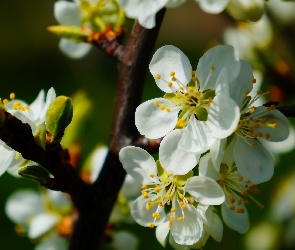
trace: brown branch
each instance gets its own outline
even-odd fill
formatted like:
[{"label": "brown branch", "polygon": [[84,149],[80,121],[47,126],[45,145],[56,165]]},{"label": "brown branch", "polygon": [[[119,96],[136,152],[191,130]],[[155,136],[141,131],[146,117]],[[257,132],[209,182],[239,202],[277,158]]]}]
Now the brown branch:
[{"label": "brown branch", "polygon": [[126,146],[133,145],[138,137],[138,132],[135,125],[135,110],[141,101],[141,95],[143,88],[145,76],[152,53],[155,42],[157,38],[161,23],[164,16],[165,10],[163,9],[157,14],[156,21],[156,28],[148,30],[140,26],[138,22],[135,23],[129,40],[123,53],[118,53],[119,69],[119,77],[117,90],[115,107],[109,152],[99,177],[93,185],[98,193],[97,199],[99,206],[86,210],[80,210],[80,215],[74,229],[70,249],[97,249],[104,234],[112,208],[116,201],[119,192],[125,178],[126,173],[119,160],[118,156],[119,150]]},{"label": "brown branch", "polygon": [[295,118],[295,104],[292,104],[294,105],[279,107],[276,108],[287,117],[291,117]]}]

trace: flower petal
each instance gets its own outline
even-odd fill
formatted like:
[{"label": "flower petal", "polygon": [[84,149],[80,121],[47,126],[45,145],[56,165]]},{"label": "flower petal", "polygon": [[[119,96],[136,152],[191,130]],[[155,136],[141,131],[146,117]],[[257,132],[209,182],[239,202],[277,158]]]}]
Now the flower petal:
[{"label": "flower petal", "polygon": [[[261,183],[267,181],[272,177],[274,170],[274,163],[273,159],[271,155],[260,142],[254,139],[250,138],[243,138],[237,137],[237,139],[234,150],[234,158],[239,172],[245,179],[249,179],[252,183],[256,184]],[[256,146],[251,146],[252,142],[256,144]]]},{"label": "flower petal", "polygon": [[212,132],[212,134],[214,137],[222,139],[227,137],[233,133],[237,127],[240,117],[240,111],[238,106],[232,99],[221,94],[215,96],[208,109],[208,119],[206,123]]},{"label": "flower petal", "polygon": [[[156,226],[162,223],[165,219],[166,215],[163,209],[161,207],[158,211],[158,207],[157,205],[153,206],[150,206],[150,210],[146,210],[146,206],[150,200],[155,200],[157,199],[157,195],[149,195],[151,196],[147,199],[142,196],[138,197],[132,204],[131,208],[131,212],[132,216],[136,222],[142,226],[149,227],[151,222],[152,223]],[[160,219],[155,221],[152,215],[154,212],[158,212],[160,217]]]},{"label": "flower petal", "polygon": [[30,110],[32,113],[32,117],[34,122],[38,121],[39,119],[40,114],[45,104],[45,95],[44,90],[41,90],[38,95],[37,97],[30,106]]},{"label": "flower petal", "polygon": [[165,221],[158,225],[156,229],[156,237],[159,243],[164,247],[165,247],[167,242],[168,236],[167,238],[169,231],[170,231],[169,226],[170,221],[168,216],[166,216]]},{"label": "flower petal", "polygon": [[138,197],[141,193],[141,186],[139,182],[137,181],[132,177],[128,174],[127,174],[125,178],[125,180],[121,189],[122,194],[125,199],[129,200],[133,198],[134,197]]},{"label": "flower petal", "polygon": [[160,145],[159,154],[159,159],[161,164],[166,171],[170,172],[174,175],[184,175],[194,168],[197,164],[201,155],[197,154],[188,153],[179,149],[178,144],[182,136],[182,130],[175,130],[171,132],[166,136],[165,136]]},{"label": "flower petal", "polygon": [[92,184],[97,178],[101,170],[106,157],[108,152],[108,148],[105,146],[101,146],[103,147],[99,147],[93,154],[91,158],[91,162],[90,165],[91,167],[90,180]]},{"label": "flower petal", "polygon": [[54,216],[48,213],[43,213],[35,216],[30,222],[28,230],[28,236],[32,239],[34,239],[42,235],[48,231],[56,224],[58,220],[57,217]]},{"label": "flower petal", "polygon": [[[129,146],[120,150],[119,154],[119,158],[124,168],[127,172],[130,175],[140,183],[145,184],[158,183],[157,171],[157,167],[155,162],[153,158],[149,153],[142,149],[138,147]],[[151,173],[154,177],[150,177]]]},{"label": "flower petal", "polygon": [[[175,128],[177,121],[178,117],[179,107],[177,107],[170,101],[163,98],[157,98],[145,102],[140,105],[136,110],[135,115],[135,122],[136,126],[140,133],[150,139],[157,139],[164,136]],[[163,105],[170,108],[170,112],[168,112],[159,108],[162,104]],[[157,106],[153,105],[157,101],[159,105]]]},{"label": "flower petal", "polygon": [[35,124],[27,115],[26,111],[10,110],[9,113],[10,113],[18,119],[22,121],[23,123],[27,123],[31,128],[32,132],[32,134],[35,134],[37,130],[37,128]]},{"label": "flower petal", "polygon": [[147,29],[151,29],[155,27],[156,23],[156,17],[155,19],[156,15],[154,14],[147,16],[139,16],[138,20],[141,26]]},{"label": "flower petal", "polygon": [[39,123],[37,124],[41,124],[45,122],[45,119],[47,111],[49,107],[52,102],[56,97],[56,93],[53,87],[51,87],[48,91],[46,97],[45,105],[44,105],[40,114]]},{"label": "flower petal", "polygon": [[247,232],[249,229],[249,219],[247,210],[244,204],[239,205],[239,208],[243,208],[244,209],[244,213],[238,213],[234,210],[230,210],[228,206],[225,203],[221,205],[221,213],[225,224],[230,228],[242,234]]},{"label": "flower petal", "polygon": [[71,208],[72,204],[72,203],[69,198],[65,195],[66,194],[61,192],[55,191],[53,191],[48,189],[47,191],[46,189],[46,196],[51,205],[57,210],[63,210],[61,209]]},{"label": "flower petal", "polygon": [[217,182],[210,178],[202,176],[195,176],[188,179],[184,188],[186,192],[187,192],[197,201],[203,204],[208,205],[218,205],[224,202],[225,198],[223,190],[220,187],[217,183]]},{"label": "flower petal", "polygon": [[[186,209],[181,212],[182,210],[177,202],[176,203],[176,216],[175,221],[172,226],[171,231],[172,237],[174,238],[175,242],[181,245],[192,245],[198,241],[201,237],[203,230],[203,223],[200,219],[198,215],[197,209],[193,206],[189,204],[187,204]],[[183,217],[183,221],[180,221],[179,222],[176,218],[184,216]]]},{"label": "flower petal", "polygon": [[193,116],[192,116],[189,121],[187,125],[183,131],[183,135],[178,145],[181,150],[192,153],[200,154],[205,152],[212,146],[216,139],[212,136],[210,129],[207,127],[206,123],[198,120]]},{"label": "flower petal", "polygon": [[[179,86],[176,81],[172,81],[172,77],[174,77],[170,75],[171,72],[175,72],[175,76],[179,83],[185,86],[189,83],[192,77],[191,72],[192,68],[189,60],[185,54],[181,50],[174,46],[170,45],[165,45],[157,50],[153,56],[149,66],[150,71],[154,78],[159,88],[163,91],[167,93],[173,92],[171,88],[167,85],[168,81],[172,83],[174,88],[179,89]],[[158,73],[161,77],[159,80],[156,76]]]},{"label": "flower petal", "polygon": [[35,250],[67,250],[69,246],[69,244],[65,237],[60,236],[56,233],[51,233],[49,237],[47,237],[40,242],[36,247]]},{"label": "flower petal", "polygon": [[73,59],[79,59],[83,57],[89,52],[92,47],[90,44],[85,43],[81,42],[81,43],[72,42],[71,40],[64,38],[63,37],[60,41],[59,45],[59,49],[67,56]]},{"label": "flower petal", "polygon": [[181,5],[187,1],[185,0],[169,0],[165,7],[168,8],[176,8],[180,6]]},{"label": "flower petal", "polygon": [[213,164],[215,168],[219,173],[220,169],[220,165],[225,152],[227,139],[217,139],[215,143],[210,147],[210,151],[209,153]]},{"label": "flower petal", "polygon": [[56,19],[60,24],[65,25],[76,26],[80,26],[80,14],[79,7],[76,3],[72,2],[64,1],[59,1],[54,3],[54,15]]},{"label": "flower petal", "polygon": [[31,190],[22,190],[14,193],[10,196],[5,206],[5,211],[8,217],[14,222],[23,226],[25,226],[28,221],[29,218],[43,211],[44,211],[44,209],[41,196],[36,192]]},{"label": "flower petal", "polygon": [[[199,61],[196,74],[200,82],[200,87],[202,91],[208,89],[214,90],[216,87],[217,79],[222,69],[225,68],[227,73],[228,82],[232,81],[238,76],[240,69],[240,60],[237,52],[232,46],[228,45],[219,45],[209,50],[203,55]],[[211,68],[214,67],[214,70]]]},{"label": "flower petal", "polygon": [[112,242],[109,244],[114,248],[112,249],[129,250],[137,250],[138,248],[139,243],[139,239],[134,235],[128,231],[120,231],[115,233],[114,233],[112,238],[113,238]]},{"label": "flower petal", "polygon": [[[211,223],[208,225],[205,224],[204,226],[205,228],[208,232],[217,242],[221,242],[223,233],[223,225],[222,221],[218,215],[216,213],[212,211],[211,214]],[[210,209],[212,210],[211,206],[207,211],[211,210]]]},{"label": "flower petal", "polygon": [[12,149],[5,145],[0,145],[0,175],[2,175],[9,167],[14,160],[15,158],[16,151],[15,151]]},{"label": "flower petal", "polygon": [[210,178],[216,181],[220,179],[221,176],[220,175],[219,171],[217,171],[213,164],[211,158],[210,160],[210,155],[209,153],[201,157],[199,164],[199,175],[201,176],[205,176]]},{"label": "flower petal", "polygon": [[199,2],[201,9],[206,12],[212,14],[217,14],[223,11],[226,7],[229,1],[230,0],[197,0],[197,2]]},{"label": "flower petal", "polygon": [[230,141],[226,148],[222,161],[222,163],[226,164],[228,167],[232,167],[234,164],[234,151],[235,145],[237,138],[237,137],[234,133],[233,136],[227,139],[227,144],[229,140]]}]

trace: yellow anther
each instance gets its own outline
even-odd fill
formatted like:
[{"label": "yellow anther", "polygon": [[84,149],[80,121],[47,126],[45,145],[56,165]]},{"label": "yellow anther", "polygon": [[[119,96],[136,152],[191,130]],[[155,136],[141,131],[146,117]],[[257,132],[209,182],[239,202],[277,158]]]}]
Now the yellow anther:
[{"label": "yellow anther", "polygon": [[150,206],[148,205],[146,205],[146,210],[149,211],[150,210]]},{"label": "yellow anther", "polygon": [[209,68],[213,71],[216,69],[214,68],[216,67],[212,66]]},{"label": "yellow anther", "polygon": [[162,104],[159,108],[162,110],[166,109],[165,108],[165,105]]},{"label": "yellow anther", "polygon": [[198,79],[195,75],[193,78],[192,76],[192,80],[195,82],[199,80]]},{"label": "yellow anther", "polygon": [[251,92],[248,90],[243,93],[246,95],[247,95]]},{"label": "yellow anther", "polygon": [[175,74],[175,72],[170,72],[170,76],[174,76]]},{"label": "yellow anther", "polygon": [[272,128],[276,128],[276,125],[278,124],[274,123],[270,123],[272,124],[267,124],[267,126]]},{"label": "yellow anther", "polygon": [[156,192],[160,192],[161,189],[158,187],[156,187],[154,191]]},{"label": "yellow anther", "polygon": [[152,214],[153,219],[154,218],[158,216],[158,214],[159,213],[155,212],[153,213]]},{"label": "yellow anther", "polygon": [[174,221],[174,216],[171,215],[170,217],[170,221]]},{"label": "yellow anther", "polygon": [[169,176],[167,177],[171,177],[173,175],[170,171],[167,175]]},{"label": "yellow anther", "polygon": [[181,86],[178,88],[183,91],[185,89]]},{"label": "yellow anther", "polygon": [[197,104],[201,104],[203,100],[202,98],[199,98],[197,102],[199,103]]},{"label": "yellow anther", "polygon": [[183,200],[182,202],[181,200],[179,203],[180,206],[183,206],[184,204]]},{"label": "yellow anther", "polygon": [[170,112],[170,108],[167,107],[166,110],[168,112]]},{"label": "yellow anther", "polygon": [[249,184],[251,181],[250,180],[246,180],[246,184]]},{"label": "yellow anther", "polygon": [[249,100],[251,100],[253,98],[250,96],[245,97]]},{"label": "yellow anther", "polygon": [[269,139],[270,138],[270,134],[268,133],[265,134],[266,139]]},{"label": "yellow anther", "polygon": [[183,217],[178,217],[177,220],[178,221],[180,222],[183,221]]},{"label": "yellow anther", "polygon": [[157,79],[161,79],[161,75],[160,74],[156,74],[155,76]]},{"label": "yellow anther", "polygon": [[146,185],[142,185],[141,187],[143,190],[148,188],[148,186]]},{"label": "yellow anther", "polygon": [[257,93],[258,95],[262,95],[264,93],[260,90],[258,90]]},{"label": "yellow anther", "polygon": [[208,109],[210,107],[210,103],[207,103],[206,106]]},{"label": "yellow anther", "polygon": [[238,178],[239,181],[242,181],[243,179],[242,175],[241,177],[240,175]]},{"label": "yellow anther", "polygon": [[155,101],[154,104],[154,106],[159,106],[159,102],[157,101]]},{"label": "yellow anther", "polygon": [[185,204],[181,206],[183,210],[187,210],[185,209],[187,208]]},{"label": "yellow anther", "polygon": [[253,136],[253,134],[250,130],[248,133],[247,131],[247,135],[251,137]]},{"label": "yellow anther", "polygon": [[172,82],[168,82],[167,86],[168,84],[168,87],[172,87],[173,86]]},{"label": "yellow anther", "polygon": [[195,74],[195,71],[194,70],[190,70],[190,74],[193,74],[191,75]]},{"label": "yellow anther", "polygon": [[11,93],[10,95],[10,99],[14,99],[15,97],[15,93]]},{"label": "yellow anther", "polygon": [[252,106],[254,107],[251,107],[249,112],[251,113],[251,114],[255,112],[256,108],[257,107]]},{"label": "yellow anther", "polygon": [[171,212],[176,212],[176,209],[175,208],[171,208]]},{"label": "yellow anther", "polygon": [[181,97],[182,99],[182,94],[178,92],[176,94],[176,98],[180,99]]},{"label": "yellow anther", "polygon": [[266,118],[261,118],[260,121],[263,125],[266,121],[268,119]]},{"label": "yellow anther", "polygon": [[9,101],[6,99],[4,99],[3,102],[5,104],[7,104]]},{"label": "yellow anther", "polygon": [[256,146],[257,144],[258,143],[255,142],[251,143],[251,146]]},{"label": "yellow anther", "polygon": [[172,223],[169,223],[168,227],[171,228],[172,228]]},{"label": "yellow anther", "polygon": [[174,75],[171,79],[172,81],[176,81],[176,77],[175,79]]},{"label": "yellow anther", "polygon": [[232,204],[229,208],[231,210],[235,210],[235,208]]},{"label": "yellow anther", "polygon": [[161,219],[160,218],[160,216],[159,215],[154,218],[157,220]]},{"label": "yellow anther", "polygon": [[147,192],[143,192],[142,195],[144,198],[148,198],[149,197]]},{"label": "yellow anther", "polygon": [[232,195],[228,195],[228,198],[231,203],[234,203],[235,201],[235,200]]},{"label": "yellow anther", "polygon": [[148,175],[152,178],[154,178],[154,174],[152,173]]},{"label": "yellow anther", "polygon": [[150,228],[154,228],[156,226],[152,223],[150,223]]},{"label": "yellow anther", "polygon": [[[183,200],[184,198],[185,197],[181,194],[179,194],[179,198]],[[184,203],[182,202],[181,202],[182,204]]]},{"label": "yellow anther", "polygon": [[252,80],[253,85],[254,84],[256,83],[256,79],[254,77]]}]

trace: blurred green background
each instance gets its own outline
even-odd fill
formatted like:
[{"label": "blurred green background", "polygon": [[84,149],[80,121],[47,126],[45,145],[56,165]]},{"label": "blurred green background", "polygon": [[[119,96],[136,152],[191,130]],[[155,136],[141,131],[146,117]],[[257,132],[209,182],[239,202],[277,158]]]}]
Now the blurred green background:
[{"label": "blurred green background", "polygon": [[[93,104],[93,108],[91,118],[87,125],[87,133],[83,136],[87,151],[99,142],[108,143],[112,118],[115,91],[116,87],[117,66],[114,60],[106,56],[96,48],[92,49],[91,53],[81,60],[72,60],[64,56],[57,47],[59,39],[45,29],[49,25],[57,25],[53,15],[53,7],[54,1],[40,1],[36,0],[24,1],[11,0],[0,2],[0,98],[8,98],[10,93],[14,92],[17,97],[30,103],[34,100],[41,89],[47,90],[53,85],[58,95],[70,96],[78,90],[84,90]],[[157,44],[155,49],[166,44],[171,44],[177,46],[189,57],[194,68],[195,68],[200,57],[212,41],[221,40],[222,33],[229,20],[223,15],[208,15],[201,11],[195,1],[189,1],[180,8],[167,11]],[[4,209],[7,197],[15,190],[22,188],[37,188],[35,184],[27,180],[14,178],[5,173],[0,180],[1,185],[0,202],[0,233],[1,249],[33,249],[33,245],[27,237],[18,237],[14,230],[14,224],[7,219]],[[252,226],[267,217],[267,208],[272,197],[278,185],[278,181],[292,173],[294,166],[294,151],[280,158],[279,166],[276,167],[274,178],[269,182],[259,186],[262,195],[259,195],[258,200],[267,207],[263,210],[255,205],[249,206],[250,221]],[[205,249],[219,248],[224,249],[243,249],[244,236],[237,233],[224,226],[224,237],[220,244],[211,239],[207,242]],[[137,231],[142,240],[139,249],[163,249],[156,241],[153,230],[137,226],[130,229]],[[150,74],[148,73],[144,94],[144,100],[162,95],[161,91],[157,88]]]}]

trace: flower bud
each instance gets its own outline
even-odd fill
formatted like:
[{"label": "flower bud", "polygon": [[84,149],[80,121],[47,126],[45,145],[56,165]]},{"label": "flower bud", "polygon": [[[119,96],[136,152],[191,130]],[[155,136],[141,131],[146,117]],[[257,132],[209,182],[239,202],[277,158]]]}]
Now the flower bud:
[{"label": "flower bud", "polygon": [[58,25],[56,26],[51,26],[47,28],[49,31],[59,36],[60,37],[69,39],[75,42],[82,42],[85,37],[89,37],[90,35],[90,29],[89,29],[85,27],[67,26]]},{"label": "flower bud", "polygon": [[35,166],[29,166],[23,167],[18,170],[18,174],[23,177],[34,181],[37,182],[42,185],[46,183],[50,178],[47,171],[43,168],[44,167],[33,165]]},{"label": "flower bud", "polygon": [[46,115],[46,141],[47,143],[51,143],[56,141],[60,141],[64,133],[65,128],[70,124],[72,119],[73,113],[73,108],[71,98],[64,96],[58,96],[51,104],[48,109]]}]

